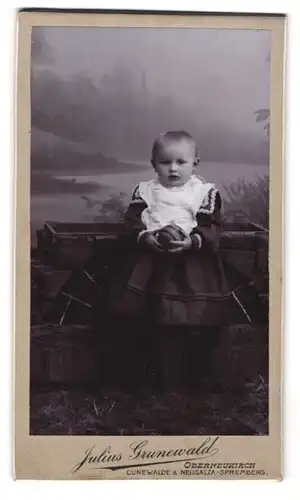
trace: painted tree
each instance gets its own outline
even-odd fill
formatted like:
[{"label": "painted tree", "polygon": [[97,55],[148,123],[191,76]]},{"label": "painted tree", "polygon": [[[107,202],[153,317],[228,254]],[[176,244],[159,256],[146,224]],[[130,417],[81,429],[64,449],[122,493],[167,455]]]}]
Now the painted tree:
[{"label": "painted tree", "polygon": [[257,122],[265,122],[264,127],[263,127],[267,134],[268,139],[270,135],[270,110],[268,109],[259,109],[255,111],[256,119]]}]

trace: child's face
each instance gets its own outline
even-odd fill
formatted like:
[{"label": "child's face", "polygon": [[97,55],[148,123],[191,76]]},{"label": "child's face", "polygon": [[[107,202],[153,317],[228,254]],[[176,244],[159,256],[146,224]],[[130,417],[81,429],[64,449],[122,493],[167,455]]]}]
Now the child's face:
[{"label": "child's face", "polygon": [[192,143],[186,140],[181,140],[179,141],[166,141],[158,150],[155,157],[152,162],[153,166],[157,173],[161,184],[166,187],[178,187],[182,186],[190,179],[199,160],[196,156],[195,147]]}]

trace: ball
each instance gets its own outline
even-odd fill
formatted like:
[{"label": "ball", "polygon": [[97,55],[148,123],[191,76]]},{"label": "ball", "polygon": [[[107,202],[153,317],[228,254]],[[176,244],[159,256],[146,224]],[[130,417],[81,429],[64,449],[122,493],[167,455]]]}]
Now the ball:
[{"label": "ball", "polygon": [[168,250],[168,249],[172,248],[172,241],[182,241],[185,237],[186,236],[184,232],[179,226],[173,225],[169,225],[165,226],[157,232],[157,240],[164,250]]}]

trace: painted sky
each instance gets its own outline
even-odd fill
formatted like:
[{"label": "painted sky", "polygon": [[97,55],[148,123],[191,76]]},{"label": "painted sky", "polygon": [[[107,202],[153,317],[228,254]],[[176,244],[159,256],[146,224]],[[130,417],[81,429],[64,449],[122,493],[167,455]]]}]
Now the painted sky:
[{"label": "painted sky", "polygon": [[[35,71],[32,82],[34,115],[33,127],[40,132],[34,136],[36,149],[42,148],[45,141],[50,140],[58,148],[68,147],[68,141],[74,142],[82,153],[87,150],[99,152],[118,159],[147,159],[154,137],[166,129],[186,129],[196,137],[206,160],[266,163],[267,138],[262,123],[256,123],[255,110],[269,107],[269,74],[270,34],[265,30],[229,30],[142,28],[82,28],[44,27],[32,29],[34,46],[32,64]],[[76,115],[68,120],[71,108]]]}]

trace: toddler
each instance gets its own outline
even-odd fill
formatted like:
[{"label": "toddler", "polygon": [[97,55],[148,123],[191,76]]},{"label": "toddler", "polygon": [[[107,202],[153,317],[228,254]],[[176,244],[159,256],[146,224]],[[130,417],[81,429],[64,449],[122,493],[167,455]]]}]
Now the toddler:
[{"label": "toddler", "polygon": [[[178,368],[183,352],[183,345],[188,337],[187,333],[201,334],[200,350],[190,349],[189,365],[197,370],[209,363],[209,353],[211,346],[217,342],[220,326],[230,324],[232,311],[232,299],[224,272],[219,253],[219,247],[221,227],[221,196],[214,184],[204,182],[195,172],[199,162],[195,140],[185,131],[169,131],[156,139],[152,149],[151,161],[156,176],[152,180],[141,182],[135,189],[125,216],[126,237],[133,245],[122,266],[122,270],[118,275],[118,280],[121,284],[114,296],[115,311],[142,323],[144,327],[139,329],[141,338],[148,328],[150,335],[157,335],[157,343],[160,347],[160,370],[162,382],[173,383],[181,372]],[[178,237],[170,240],[168,245],[163,245],[160,236],[166,227],[174,229]],[[195,372],[191,377],[195,379]]]}]

